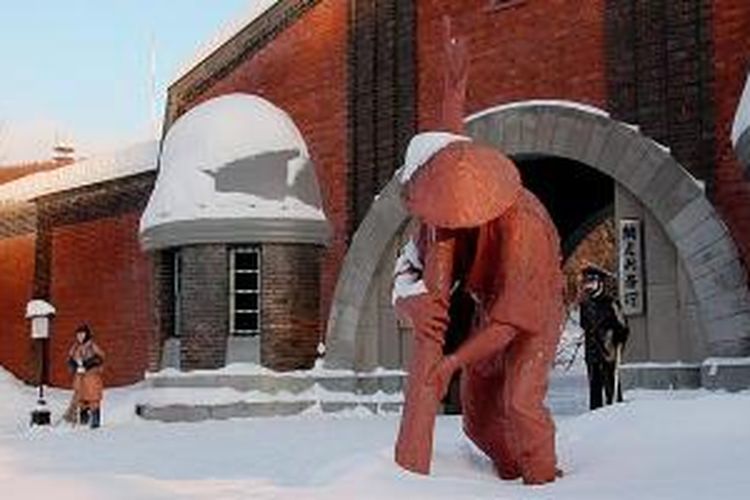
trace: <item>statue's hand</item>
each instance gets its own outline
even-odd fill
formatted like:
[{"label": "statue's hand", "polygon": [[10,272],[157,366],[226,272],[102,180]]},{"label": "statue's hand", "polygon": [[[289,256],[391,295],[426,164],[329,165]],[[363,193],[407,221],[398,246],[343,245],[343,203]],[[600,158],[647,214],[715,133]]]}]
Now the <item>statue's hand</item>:
[{"label": "statue's hand", "polygon": [[452,378],[454,374],[459,368],[458,358],[452,355],[450,355],[443,358],[433,369],[427,382],[435,388],[437,399],[443,399],[447,393]]},{"label": "statue's hand", "polygon": [[444,333],[447,327],[449,319],[448,312],[448,305],[445,300],[440,299],[430,292],[398,298],[395,304],[397,313],[400,317],[409,321],[412,325],[415,335],[424,335],[434,340],[442,345],[444,342]]}]

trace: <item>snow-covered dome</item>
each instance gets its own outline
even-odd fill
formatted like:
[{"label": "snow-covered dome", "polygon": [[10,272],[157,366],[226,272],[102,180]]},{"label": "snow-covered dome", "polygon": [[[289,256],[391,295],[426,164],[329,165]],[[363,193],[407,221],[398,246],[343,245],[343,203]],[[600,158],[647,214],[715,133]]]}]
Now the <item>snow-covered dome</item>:
[{"label": "snow-covered dome", "polygon": [[745,168],[750,170],[750,74],[749,74],[739,103],[732,129],[732,142],[739,157]]},{"label": "snow-covered dome", "polygon": [[261,97],[245,94],[231,94],[210,100],[192,109],[175,122],[164,138],[156,184],[140,223],[141,242],[146,250],[200,243],[277,242],[324,244],[328,239],[329,227],[322,209],[318,183],[305,141],[289,115]]}]

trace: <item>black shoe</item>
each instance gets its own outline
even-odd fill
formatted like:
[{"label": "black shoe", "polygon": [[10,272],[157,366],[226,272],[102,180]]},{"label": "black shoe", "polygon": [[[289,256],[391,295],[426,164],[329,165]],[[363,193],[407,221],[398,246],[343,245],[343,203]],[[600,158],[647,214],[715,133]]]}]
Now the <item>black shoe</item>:
[{"label": "black shoe", "polygon": [[90,418],[90,410],[87,408],[81,408],[79,411],[79,422],[81,425],[85,425],[89,424]]},{"label": "black shoe", "polygon": [[91,425],[90,425],[92,429],[99,428],[101,424],[101,414],[100,409],[94,409],[91,413]]}]

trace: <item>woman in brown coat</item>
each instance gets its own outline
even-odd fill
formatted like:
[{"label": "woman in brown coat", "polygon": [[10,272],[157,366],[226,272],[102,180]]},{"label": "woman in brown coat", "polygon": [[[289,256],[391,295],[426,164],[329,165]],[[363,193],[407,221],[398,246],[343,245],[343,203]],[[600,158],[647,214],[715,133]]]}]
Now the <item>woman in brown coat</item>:
[{"label": "woman in brown coat", "polygon": [[93,342],[93,335],[89,326],[84,324],[77,328],[75,335],[76,339],[69,351],[68,365],[74,373],[73,384],[74,395],[69,409],[66,413],[66,420],[75,421],[77,415],[79,423],[86,425],[90,423],[92,429],[100,426],[101,420],[100,406],[103,393],[102,368],[105,353]]}]

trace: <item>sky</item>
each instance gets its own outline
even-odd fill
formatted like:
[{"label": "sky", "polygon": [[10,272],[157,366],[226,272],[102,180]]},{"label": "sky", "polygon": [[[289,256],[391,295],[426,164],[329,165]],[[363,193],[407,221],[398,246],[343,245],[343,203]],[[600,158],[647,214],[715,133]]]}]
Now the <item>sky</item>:
[{"label": "sky", "polygon": [[0,0],[0,165],[43,159],[49,159],[55,141],[72,143],[80,154],[89,155],[114,149],[154,137],[158,134],[168,85],[195,52],[250,3],[261,0]]}]

